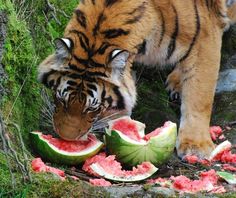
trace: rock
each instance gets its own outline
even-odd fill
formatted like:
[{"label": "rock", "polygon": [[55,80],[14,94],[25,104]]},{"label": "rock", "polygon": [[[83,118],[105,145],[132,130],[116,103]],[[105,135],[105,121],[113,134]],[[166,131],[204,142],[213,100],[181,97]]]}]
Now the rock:
[{"label": "rock", "polygon": [[99,197],[121,198],[124,197],[128,198],[135,197],[145,198],[160,197],[174,197],[176,196],[176,192],[172,189],[165,188],[154,186],[156,187],[149,186],[147,190],[145,187],[146,186],[134,184],[125,186],[121,186],[103,187],[94,187],[90,185],[85,182],[82,182],[82,186],[84,190],[84,192],[88,192],[88,195],[90,194],[91,196],[85,196],[88,197],[94,197],[95,194]]},{"label": "rock", "polygon": [[[236,91],[236,69],[227,69],[222,72],[220,72],[217,86],[216,90],[216,94],[219,94],[225,92],[231,92]],[[235,57],[236,59],[236,56]],[[236,67],[236,64],[235,65]]]}]

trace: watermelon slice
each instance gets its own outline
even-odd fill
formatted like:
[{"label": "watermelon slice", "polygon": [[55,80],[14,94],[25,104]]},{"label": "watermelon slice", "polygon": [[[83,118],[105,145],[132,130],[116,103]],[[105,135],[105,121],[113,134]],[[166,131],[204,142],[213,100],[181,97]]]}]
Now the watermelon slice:
[{"label": "watermelon slice", "polygon": [[141,123],[131,119],[130,117],[125,117],[109,122],[109,127],[106,131],[106,145],[108,150],[110,154],[115,155],[119,161],[129,166],[135,166],[142,163],[146,161],[150,162],[155,165],[160,165],[167,161],[173,153],[175,146],[177,134],[177,128],[175,123],[170,122],[166,122],[163,127],[161,127],[146,135],[146,137],[144,131],[145,125]]},{"label": "watermelon slice", "polygon": [[71,165],[76,165],[83,162],[88,158],[95,155],[100,151],[104,144],[100,141],[93,135],[89,133],[88,140],[84,141],[66,141],[61,139],[55,138],[54,138],[50,135],[44,135],[40,132],[31,132],[30,135],[32,144],[35,149],[40,155],[42,157],[52,162],[57,163]]},{"label": "watermelon slice", "polygon": [[140,165],[138,165],[136,169],[134,166],[132,170],[122,170],[122,167],[120,163],[115,160],[115,156],[114,155],[106,157],[107,156],[102,153],[89,159],[87,159],[82,169],[92,175],[97,176],[104,177],[105,179],[124,182],[132,182],[144,180],[151,176],[158,170],[154,165],[149,162],[144,162]]}]

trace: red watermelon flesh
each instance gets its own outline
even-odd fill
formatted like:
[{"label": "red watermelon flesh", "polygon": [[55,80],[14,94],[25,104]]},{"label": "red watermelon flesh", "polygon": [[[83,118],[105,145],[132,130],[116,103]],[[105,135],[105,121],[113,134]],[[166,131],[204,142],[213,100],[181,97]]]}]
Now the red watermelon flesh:
[{"label": "red watermelon flesh", "polygon": [[144,162],[140,165],[138,165],[136,169],[134,166],[132,170],[122,170],[122,168],[121,164],[117,161],[116,162],[115,157],[116,156],[112,155],[106,157],[105,153],[101,153],[101,154],[95,156],[91,158],[86,160],[84,165],[82,169],[91,175],[98,176],[91,168],[90,166],[95,163],[99,164],[102,168],[106,170],[107,173],[121,177],[127,177],[131,176],[140,175],[147,173],[152,167],[152,164],[149,162]]},{"label": "red watermelon flesh", "polygon": [[65,177],[65,175],[64,171],[61,170],[53,167],[48,166],[40,159],[42,158],[34,158],[36,159],[32,160],[31,164],[32,168],[35,172],[50,172],[55,174],[63,178]]},{"label": "red watermelon flesh", "polygon": [[114,122],[111,129],[114,130],[120,131],[120,132],[129,137],[129,138],[139,142],[145,140],[145,141],[149,141],[151,137],[153,137],[158,136],[162,131],[163,133],[163,129],[169,127],[170,123],[171,122],[167,122],[161,127],[156,129],[150,133],[143,137],[140,136],[137,125],[135,121],[124,118],[125,119],[120,119]]},{"label": "red watermelon flesh", "polygon": [[170,123],[171,122],[165,122],[165,124],[161,127],[156,129],[152,132],[147,134],[143,139],[147,141],[149,141],[151,137],[153,137],[158,136],[162,131],[163,133],[163,129],[167,127],[169,127]]},{"label": "red watermelon flesh", "polygon": [[117,130],[121,132],[125,135],[130,137],[132,139],[138,141],[139,141],[143,138],[139,135],[138,128],[139,127],[137,127],[135,122],[133,120],[129,120],[124,118],[125,119],[121,119],[113,123],[112,127],[111,129],[113,130]]},{"label": "red watermelon flesh", "polygon": [[236,172],[236,167],[232,165],[228,164],[224,164],[222,168],[223,168],[223,170],[229,171]]},{"label": "red watermelon flesh", "polygon": [[224,163],[231,163],[236,164],[236,154],[233,154],[231,151],[227,150],[229,151],[224,151],[220,157],[220,161]]},{"label": "red watermelon flesh", "polygon": [[99,186],[108,187],[112,185],[110,182],[104,179],[91,179],[89,180],[90,184],[91,184],[95,186]]},{"label": "red watermelon flesh", "polygon": [[[225,189],[221,186],[217,186],[218,178],[217,174],[216,174],[215,170],[211,170],[207,172],[202,172],[200,175],[200,179],[198,180],[192,180],[182,175],[180,176],[175,177],[171,177],[171,179],[173,182],[173,187],[177,190],[182,191],[180,192],[195,193],[202,191],[207,191],[216,193],[217,192],[223,192],[224,190]],[[221,189],[221,191],[218,191],[218,189]]]},{"label": "red watermelon flesh", "polygon": [[222,135],[223,131],[221,127],[219,126],[211,126],[210,129],[210,134],[213,141],[216,141],[217,139],[218,138]]},{"label": "red watermelon flesh", "polygon": [[90,175],[99,176],[99,175],[94,172],[91,168],[90,165],[92,165],[94,163],[102,161],[106,158],[106,154],[104,153],[99,153],[99,154],[92,157],[86,160],[82,168],[85,172],[89,173]]},{"label": "red watermelon flesh", "polygon": [[80,141],[82,140],[74,141],[68,141],[56,138],[50,135],[42,135],[42,139],[43,138],[49,142],[49,143],[53,145],[58,149],[63,151],[72,152],[79,152],[91,147],[95,145],[96,143],[96,137],[93,135],[89,134],[88,136],[88,140]]}]

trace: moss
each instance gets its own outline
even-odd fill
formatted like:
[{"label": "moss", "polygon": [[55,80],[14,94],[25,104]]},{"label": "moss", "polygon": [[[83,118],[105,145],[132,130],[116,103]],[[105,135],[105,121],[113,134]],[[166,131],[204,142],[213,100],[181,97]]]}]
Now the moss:
[{"label": "moss", "polygon": [[3,97],[2,101],[3,109],[3,114],[5,118],[9,121],[17,123],[20,127],[22,132],[25,139],[27,139],[27,133],[32,130],[37,128],[38,125],[40,102],[39,86],[36,80],[36,67],[38,59],[35,51],[30,33],[27,28],[26,22],[22,20],[19,20],[15,11],[13,4],[8,0],[3,4],[5,5],[4,9],[8,12],[8,34],[7,39],[5,43],[5,47],[3,59],[3,63],[5,66],[5,70],[9,78],[4,82],[4,86],[7,90],[7,94]]}]

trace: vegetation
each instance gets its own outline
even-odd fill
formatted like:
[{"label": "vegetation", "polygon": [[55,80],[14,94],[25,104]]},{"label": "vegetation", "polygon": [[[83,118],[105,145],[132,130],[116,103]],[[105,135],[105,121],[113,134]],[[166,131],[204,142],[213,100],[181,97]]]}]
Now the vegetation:
[{"label": "vegetation", "polygon": [[[108,197],[101,189],[91,189],[85,184],[81,182],[69,179],[62,182],[57,176],[50,174],[33,174],[29,167],[29,162],[33,158],[29,139],[28,135],[30,131],[39,129],[41,121],[41,111],[43,103],[41,97],[42,86],[37,82],[37,66],[45,57],[53,51],[53,39],[63,36],[63,31],[71,15],[79,0],[61,1],[63,0],[0,0],[0,12],[5,11],[8,17],[7,36],[2,63],[5,67],[7,78],[0,81],[6,90],[4,97],[0,99],[0,118],[3,117],[7,135],[6,142],[0,137],[0,197],[82,197]],[[138,106],[134,112],[135,118],[148,124],[150,131],[167,120],[178,121],[179,105],[174,103],[169,103],[168,96],[164,89],[164,83],[166,75],[165,71],[143,71],[142,68],[137,66],[138,73],[143,75],[137,76],[139,93],[138,98]],[[225,36],[224,54],[221,62],[225,62],[236,50],[236,36],[231,39],[228,34],[235,34],[235,28]],[[230,115],[230,120],[235,115],[235,111]],[[226,114],[220,118],[225,121]],[[150,100],[146,100],[147,96],[151,96]],[[235,106],[230,106],[231,109],[235,109]],[[220,108],[215,111],[221,111]],[[26,143],[26,149],[23,147]]]}]

